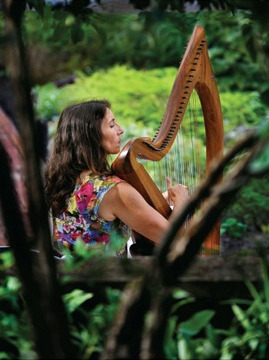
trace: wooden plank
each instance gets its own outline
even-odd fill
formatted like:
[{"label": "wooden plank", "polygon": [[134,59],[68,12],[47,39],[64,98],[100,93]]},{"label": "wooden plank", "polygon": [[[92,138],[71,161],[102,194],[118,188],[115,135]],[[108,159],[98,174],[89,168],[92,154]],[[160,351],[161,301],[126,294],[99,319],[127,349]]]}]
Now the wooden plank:
[{"label": "wooden plank", "polygon": [[[181,277],[176,279],[169,284],[169,286],[178,286],[183,289],[198,297],[208,297],[218,299],[225,299],[237,297],[245,297],[249,295],[244,280],[244,276],[256,284],[261,281],[260,258],[251,256],[237,256],[229,257],[214,256],[210,257],[197,257],[191,265]],[[152,259],[151,257],[138,257],[140,258],[126,259],[113,258],[105,259],[90,259],[76,269],[72,270],[66,270],[65,260],[59,260],[58,267],[60,277],[68,277],[69,284],[77,285],[82,284],[90,286],[105,284],[121,287],[128,282],[147,273],[150,267]]]},{"label": "wooden plank", "polygon": [[[220,256],[204,257],[198,256],[180,278],[173,279],[167,286],[174,287],[179,287],[184,290],[197,297],[207,297],[218,300],[236,298],[245,298],[250,296],[244,281],[245,277],[256,285],[260,285],[262,278],[260,260],[259,256],[251,256],[236,255],[224,257]],[[62,283],[69,288],[91,288],[109,285],[113,287],[121,288],[127,283],[148,273],[152,263],[153,257],[138,257],[130,259],[111,257],[94,257],[84,261],[82,259],[80,265],[77,260],[77,266],[71,269],[71,267],[66,259],[55,258],[59,277]],[[15,269],[9,270],[6,273],[2,272],[1,277],[16,274]],[[10,250],[10,247],[0,247],[1,252]],[[34,256],[39,252],[33,251]]]}]

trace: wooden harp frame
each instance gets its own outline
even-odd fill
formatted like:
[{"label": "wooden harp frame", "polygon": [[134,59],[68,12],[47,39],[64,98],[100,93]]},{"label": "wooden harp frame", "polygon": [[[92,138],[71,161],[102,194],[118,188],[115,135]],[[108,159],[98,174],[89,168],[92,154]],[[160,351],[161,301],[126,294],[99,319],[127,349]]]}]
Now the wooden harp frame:
[{"label": "wooden harp frame", "polygon": [[[183,119],[192,91],[196,90],[201,103],[204,119],[206,143],[206,175],[209,171],[211,162],[214,158],[222,155],[223,151],[223,124],[221,106],[218,91],[208,53],[205,35],[205,32],[202,26],[197,25],[194,30],[188,44],[173,85],[167,104],[163,119],[159,129],[153,139],[146,137],[140,137],[134,138],[127,143],[112,164],[112,169],[114,173],[131,184],[135,188],[139,191],[146,201],[165,217],[168,218],[171,212],[170,208],[163,196],[141,163],[136,160],[139,158],[154,161],[159,161],[167,154],[175,139]],[[220,224],[217,224],[209,236],[204,243],[205,248],[213,250],[215,254],[219,249]]]}]

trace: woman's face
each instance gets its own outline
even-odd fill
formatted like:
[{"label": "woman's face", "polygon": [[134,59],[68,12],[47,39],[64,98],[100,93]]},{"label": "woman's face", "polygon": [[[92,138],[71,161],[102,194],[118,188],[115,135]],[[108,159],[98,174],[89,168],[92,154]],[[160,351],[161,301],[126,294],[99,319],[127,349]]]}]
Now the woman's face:
[{"label": "woman's face", "polygon": [[115,154],[119,153],[121,145],[121,142],[120,135],[124,132],[122,128],[117,124],[113,114],[111,110],[107,107],[105,116],[103,120],[102,119],[101,128],[102,138],[101,145],[108,155],[109,154]]}]

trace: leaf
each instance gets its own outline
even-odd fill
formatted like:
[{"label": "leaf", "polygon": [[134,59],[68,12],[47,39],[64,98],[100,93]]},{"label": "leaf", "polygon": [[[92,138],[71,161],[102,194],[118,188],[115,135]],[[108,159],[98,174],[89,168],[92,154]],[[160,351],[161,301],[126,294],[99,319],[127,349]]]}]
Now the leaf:
[{"label": "leaf", "polygon": [[212,345],[213,347],[218,348],[220,345],[220,338],[219,333],[215,330],[211,324],[208,324],[206,327],[206,336]]},{"label": "leaf", "polygon": [[203,310],[193,315],[190,319],[186,321],[181,323],[179,329],[182,333],[190,335],[195,335],[199,333],[209,322],[215,314],[215,311],[211,310]]},{"label": "leaf", "polygon": [[261,139],[266,140],[262,148],[250,165],[250,169],[254,174],[257,173],[265,171],[269,169],[269,139],[268,141],[269,135],[269,123],[268,119],[266,119],[260,123],[258,130],[259,135]]},{"label": "leaf", "polygon": [[243,311],[239,306],[235,304],[236,305],[232,305],[232,309],[236,317],[240,323],[243,327],[244,329],[249,330],[251,327],[251,323],[247,316],[246,312]]},{"label": "leaf", "polygon": [[75,253],[75,254],[80,256],[83,257],[85,256],[86,248],[87,250],[86,245],[81,238],[78,238],[76,242],[74,247]]},{"label": "leaf", "polygon": [[252,162],[250,165],[250,171],[255,174],[259,174],[259,173],[267,171],[269,168],[269,141],[268,141],[260,152]]},{"label": "leaf", "polygon": [[236,353],[236,348],[237,350],[238,345],[240,345],[240,338],[236,336],[231,336],[233,337],[229,337],[223,341],[222,345],[221,352],[220,360],[229,360],[234,358],[234,354]]},{"label": "leaf", "polygon": [[181,289],[177,289],[175,290],[174,290],[172,294],[173,298],[178,300],[180,299],[184,299],[188,297],[189,299],[190,295],[189,292],[186,291]]},{"label": "leaf", "polygon": [[87,300],[91,299],[93,296],[93,294],[91,293],[86,293],[82,290],[80,289],[76,289],[71,292],[64,295],[64,300],[66,304],[68,309],[71,313],[74,311]]},{"label": "leaf", "polygon": [[176,358],[176,354],[177,350],[176,347],[176,343],[174,339],[174,335],[177,324],[177,317],[175,316],[170,316],[168,322],[165,335],[165,345],[164,349],[166,356],[166,358],[171,359]]},{"label": "leaf", "polygon": [[193,356],[193,352],[191,350],[192,346],[190,344],[189,339],[185,338],[181,338],[178,342],[178,350],[179,358],[183,360],[190,360],[194,358]]}]

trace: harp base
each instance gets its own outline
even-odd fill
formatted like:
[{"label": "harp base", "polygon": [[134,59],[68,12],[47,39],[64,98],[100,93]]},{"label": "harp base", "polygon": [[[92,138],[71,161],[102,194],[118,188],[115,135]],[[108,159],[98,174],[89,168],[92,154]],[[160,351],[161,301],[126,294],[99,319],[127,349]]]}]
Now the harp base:
[{"label": "harp base", "polygon": [[[218,222],[202,244],[201,249],[198,253],[198,256],[205,257],[216,255],[220,255],[220,222]],[[153,255],[155,247],[154,243],[137,233],[133,231],[133,237],[135,241],[130,247],[130,253],[132,257],[141,256],[149,256]]]},{"label": "harp base", "polygon": [[148,239],[137,233],[133,231],[133,236],[135,243],[134,243],[131,245],[129,250],[132,257],[141,256],[149,256],[153,255],[153,254],[155,247],[154,243]]},{"label": "harp base", "polygon": [[206,257],[214,255],[220,255],[220,230],[221,224],[219,221],[214,227],[212,231],[209,234],[202,245],[199,254],[201,256]]}]

